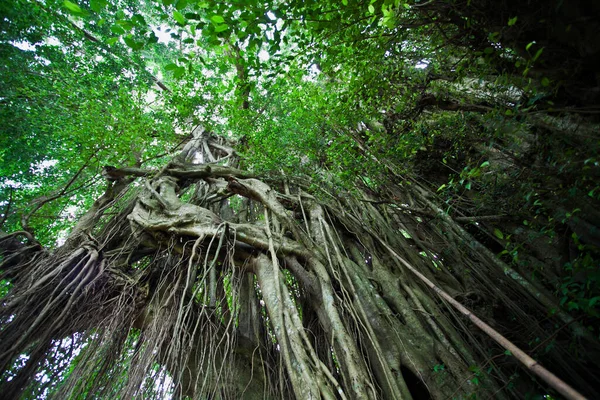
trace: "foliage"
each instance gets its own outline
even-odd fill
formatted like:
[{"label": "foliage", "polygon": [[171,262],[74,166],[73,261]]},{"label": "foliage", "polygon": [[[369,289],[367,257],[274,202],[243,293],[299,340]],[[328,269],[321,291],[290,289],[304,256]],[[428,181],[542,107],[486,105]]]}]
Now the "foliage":
[{"label": "foliage", "polygon": [[[131,63],[103,50],[97,43],[87,41],[75,32],[66,18],[48,15],[43,7],[21,4],[11,8],[7,3],[1,41],[3,64],[1,71],[3,96],[1,112],[3,123],[0,138],[2,166],[0,170],[3,205],[9,213],[4,220],[4,229],[13,230],[19,223],[15,216],[37,206],[34,201],[47,192],[61,193],[55,202],[41,203],[44,207],[30,222],[32,229],[39,231],[40,237],[44,242],[70,226],[80,212],[92,203],[86,192],[100,183],[96,177],[103,165],[130,165],[153,158],[165,150],[162,146],[173,140],[173,126],[166,107],[152,108],[148,96],[152,91],[148,77],[139,77],[139,72]],[[33,32],[14,30],[18,23],[34,26]],[[22,21],[22,9],[28,12],[24,15],[33,22]]]}]

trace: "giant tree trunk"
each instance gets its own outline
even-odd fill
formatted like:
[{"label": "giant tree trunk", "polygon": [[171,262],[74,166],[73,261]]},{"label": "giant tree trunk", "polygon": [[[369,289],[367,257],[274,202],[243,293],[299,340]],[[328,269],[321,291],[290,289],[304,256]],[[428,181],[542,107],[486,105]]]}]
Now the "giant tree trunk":
[{"label": "giant tree trunk", "polygon": [[[528,328],[531,334],[544,335],[540,321],[556,320],[569,325],[565,331],[583,341],[591,340],[568,315],[545,316],[545,307],[553,304],[553,299],[499,260],[443,214],[425,221],[440,211],[417,183],[389,188],[402,207],[383,204],[366,195],[332,194],[324,186],[317,197],[303,183],[281,177],[261,179],[236,168],[236,154],[227,143],[199,131],[178,156],[160,171],[127,168],[106,170],[108,189],[79,223],[63,246],[55,250],[42,249],[30,236],[21,242],[19,232],[1,237],[3,276],[15,286],[2,303],[0,346],[3,398],[30,397],[45,390],[54,397],[140,398],[172,393],[174,397],[207,398],[446,399],[472,396],[501,397],[516,393],[507,390],[508,375],[517,364],[488,338],[472,327],[406,267],[407,263],[456,299],[467,302],[494,326],[494,310],[502,310],[518,317],[514,329]],[[577,372],[564,378],[590,392],[593,381]],[[564,370],[576,368],[559,349],[548,355],[549,362],[564,363]],[[525,311],[514,301],[525,298],[530,307]],[[504,367],[495,363],[501,356]]]}]

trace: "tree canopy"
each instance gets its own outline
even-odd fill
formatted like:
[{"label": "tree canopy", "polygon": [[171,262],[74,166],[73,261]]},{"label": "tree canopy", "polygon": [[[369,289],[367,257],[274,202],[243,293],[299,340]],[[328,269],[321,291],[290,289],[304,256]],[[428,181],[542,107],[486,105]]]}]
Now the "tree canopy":
[{"label": "tree canopy", "polygon": [[600,120],[600,6],[575,2],[342,0],[255,0],[241,1],[17,0],[0,4],[0,329],[0,389],[6,398],[325,398],[329,399],[568,398],[600,398],[600,324],[600,179]]}]

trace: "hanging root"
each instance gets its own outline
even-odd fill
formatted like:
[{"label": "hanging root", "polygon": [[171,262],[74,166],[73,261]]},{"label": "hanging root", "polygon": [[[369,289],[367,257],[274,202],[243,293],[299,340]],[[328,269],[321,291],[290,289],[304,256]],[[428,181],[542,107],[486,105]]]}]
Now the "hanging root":
[{"label": "hanging root", "polygon": [[[494,329],[480,317],[457,302],[482,296],[516,316],[519,329],[539,336],[543,330],[540,322],[548,318],[542,303],[532,302],[532,310],[521,310],[514,298],[530,299],[534,294],[482,253],[448,220],[423,225],[421,216],[434,215],[432,203],[417,190],[406,189],[406,207],[393,207],[353,198],[331,196],[328,205],[299,189],[273,179],[273,187],[236,168],[216,164],[200,165],[190,163],[201,154],[207,160],[233,161],[236,155],[224,144],[206,139],[200,130],[180,158],[159,171],[126,168],[110,171],[117,179],[111,195],[96,203],[85,224],[74,230],[78,237],[52,253],[44,250],[25,232],[1,236],[2,277],[14,284],[0,308],[0,365],[2,369],[2,393],[9,398],[46,391],[56,398],[91,396],[102,398],[244,398],[407,399],[414,397],[438,399],[474,396],[506,397],[498,382],[507,381],[514,367],[503,369],[488,353],[508,350],[527,367],[569,398],[581,398]],[[126,189],[135,176],[147,179],[138,191]],[[494,375],[473,377],[478,365],[488,365]],[[547,359],[569,363],[564,354],[556,350]],[[59,360],[63,369],[51,367],[49,360]],[[52,384],[40,382],[39,376],[52,377]],[[114,217],[104,216],[112,206]],[[470,321],[483,330],[473,330]],[[504,347],[494,347],[491,338]]]}]

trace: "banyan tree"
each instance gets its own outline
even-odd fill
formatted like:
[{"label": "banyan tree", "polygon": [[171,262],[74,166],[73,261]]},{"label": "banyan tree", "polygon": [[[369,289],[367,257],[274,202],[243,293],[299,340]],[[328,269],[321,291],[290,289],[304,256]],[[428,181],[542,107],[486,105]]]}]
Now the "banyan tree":
[{"label": "banyan tree", "polygon": [[0,3],[0,274],[0,399],[416,399],[600,399],[600,280],[598,95],[599,85],[596,6],[584,7],[578,2],[511,2],[351,0],[145,1],[19,1]]},{"label": "banyan tree", "polygon": [[[45,249],[25,230],[2,235],[2,276],[14,285],[2,303],[1,357],[3,374],[2,398],[15,398],[38,391],[40,370],[57,398],[142,398],[170,394],[178,398],[308,398],[378,399],[507,397],[508,371],[521,368],[512,347],[494,345],[500,335],[487,326],[482,332],[471,321],[476,315],[455,306],[452,301],[472,306],[488,322],[502,312],[520,316],[503,330],[510,336],[524,329],[544,335],[545,325],[557,322],[565,326],[561,334],[595,346],[595,342],[573,318],[561,311],[546,315],[554,300],[494,255],[437,207],[429,191],[406,177],[402,185],[390,186],[388,196],[401,200],[395,205],[376,200],[367,193],[330,193],[325,186],[317,199],[303,180],[282,175],[261,178],[236,167],[238,156],[230,143],[198,127],[180,152],[161,169],[105,167],[106,189],[74,227],[62,247]],[[549,368],[589,390],[593,381],[561,346],[544,359]],[[524,365],[524,372],[541,366],[532,363]]]}]

